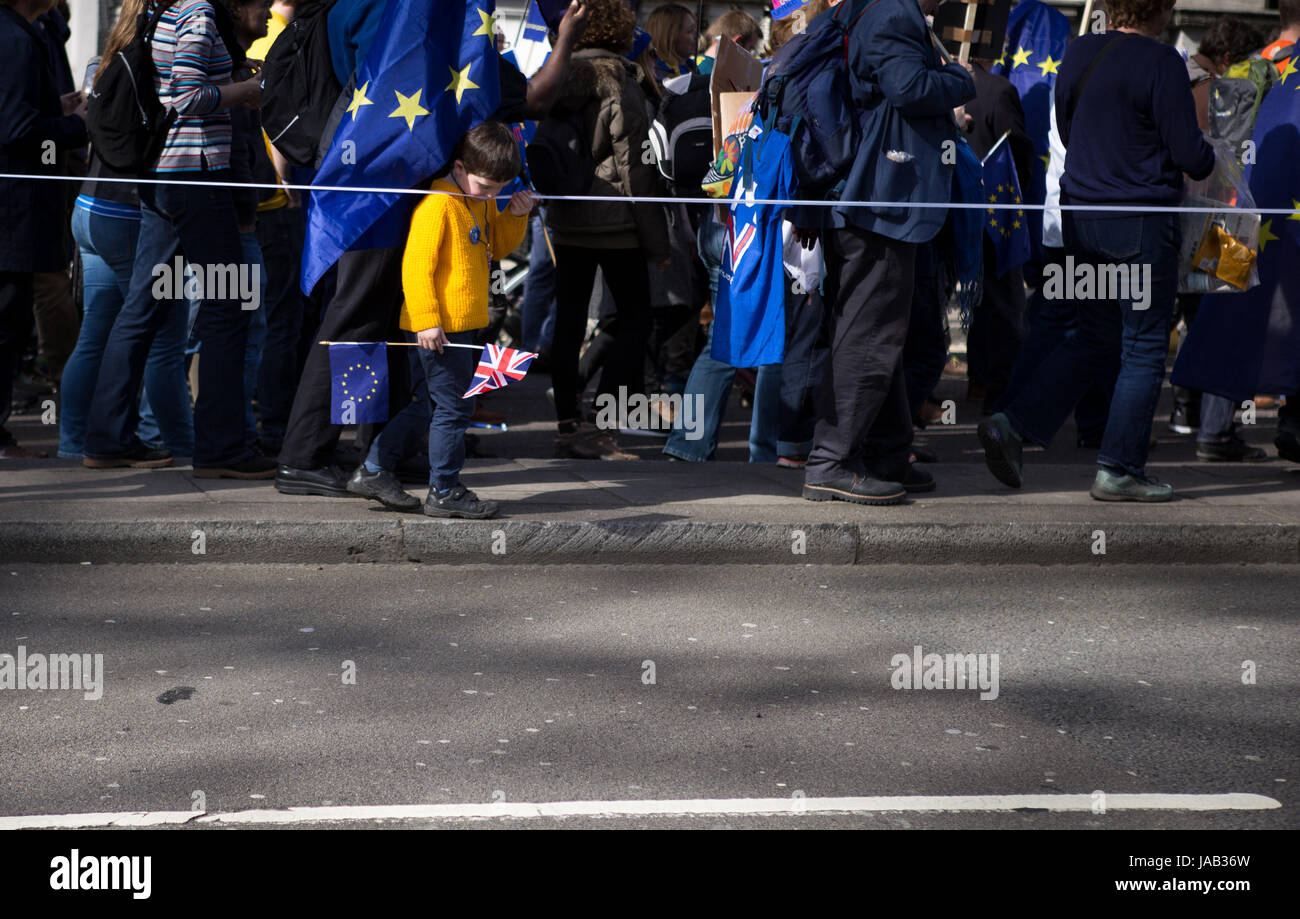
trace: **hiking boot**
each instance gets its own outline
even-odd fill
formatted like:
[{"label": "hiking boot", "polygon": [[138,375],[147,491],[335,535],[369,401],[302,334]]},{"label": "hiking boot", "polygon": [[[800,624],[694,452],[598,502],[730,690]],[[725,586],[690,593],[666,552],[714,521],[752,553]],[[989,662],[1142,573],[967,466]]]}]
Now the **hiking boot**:
[{"label": "hiking boot", "polygon": [[414,511],[420,509],[421,501],[403,489],[396,475],[391,471],[382,469],[375,473],[368,472],[363,464],[357,468],[346,486],[350,493],[378,501],[387,507],[401,511]]},{"label": "hiking boot", "polygon": [[876,506],[891,505],[901,503],[908,492],[902,484],[894,482],[887,482],[867,476],[846,475],[823,482],[813,483],[805,482],[802,492],[804,498],[813,501],[827,501],[838,500]]},{"label": "hiking boot", "polygon": [[1090,490],[1090,494],[1095,500],[1106,501],[1164,502],[1170,500],[1174,497],[1173,487],[1150,478],[1112,472],[1106,469],[1099,468],[1093,485]]},{"label": "hiking boot", "polygon": [[1198,459],[1204,462],[1260,462],[1267,461],[1269,457],[1265,450],[1251,446],[1235,434],[1229,441],[1222,443],[1198,443],[1196,451]]},{"label": "hiking boot", "polygon": [[978,425],[977,432],[980,441],[985,451],[986,464],[992,475],[1004,484],[1012,488],[1020,488],[1022,483],[1021,475],[1022,463],[1022,439],[1015,432],[1005,414],[997,413]]},{"label": "hiking boot", "polygon": [[590,425],[584,423],[571,433],[558,433],[555,441],[557,458],[567,458],[609,460],[635,460],[636,456],[621,451],[613,436]]},{"label": "hiking boot", "polygon": [[427,516],[438,517],[477,519],[486,519],[496,516],[499,510],[499,503],[492,501],[480,501],[474,493],[462,485],[458,485],[441,494],[431,487],[424,503],[423,511]]}]

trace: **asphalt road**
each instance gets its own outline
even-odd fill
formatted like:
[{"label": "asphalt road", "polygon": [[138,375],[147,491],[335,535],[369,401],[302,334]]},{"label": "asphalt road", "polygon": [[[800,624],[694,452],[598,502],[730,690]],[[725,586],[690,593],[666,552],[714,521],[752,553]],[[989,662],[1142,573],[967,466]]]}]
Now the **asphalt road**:
[{"label": "asphalt road", "polygon": [[[1297,828],[1300,571],[1293,567],[792,567],[700,566],[631,567],[213,566],[12,566],[0,570],[0,652],[103,654],[104,697],[91,702],[75,691],[0,690],[0,815],[190,810],[199,791],[209,813],[306,806],[601,800],[1090,793],[1254,793],[1282,803],[1268,811],[819,815],[602,818],[447,820],[445,826]],[[979,690],[892,689],[893,657],[923,652],[999,655],[997,699],[981,700]],[[1255,683],[1243,683],[1244,661],[1254,664]]]}]

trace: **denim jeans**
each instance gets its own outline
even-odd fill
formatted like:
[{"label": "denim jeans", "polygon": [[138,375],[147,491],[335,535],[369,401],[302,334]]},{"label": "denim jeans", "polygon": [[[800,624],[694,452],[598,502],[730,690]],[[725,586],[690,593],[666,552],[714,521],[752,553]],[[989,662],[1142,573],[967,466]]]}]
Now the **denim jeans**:
[{"label": "denim jeans", "polygon": [[[458,485],[466,454],[465,434],[477,400],[461,398],[471,385],[480,354],[466,348],[446,348],[442,354],[421,348],[412,367],[412,388],[415,398],[389,421],[372,441],[366,460],[367,469],[395,471],[400,460],[414,452],[413,445],[422,432],[427,432],[431,488],[443,492]],[[448,341],[457,344],[472,343],[473,331],[447,333]],[[404,337],[409,341],[416,341],[415,335],[408,332]],[[422,370],[423,379],[414,378]]]},{"label": "denim jeans", "polygon": [[[141,221],[99,215],[78,204],[73,213],[72,231],[81,253],[84,315],[76,347],[65,368],[62,380],[59,457],[80,458],[84,454],[89,410],[96,387],[105,346],[114,322],[121,309],[129,287]],[[164,444],[177,455],[190,456],[193,452],[193,421],[183,361],[172,359],[165,326],[149,349],[143,380],[143,396],[162,407],[161,432],[156,424],[150,439]]]},{"label": "denim jeans", "polygon": [[[238,265],[243,258],[232,197],[227,187],[182,185],[140,186],[142,220],[130,286],[122,308],[110,331],[92,404],[86,447],[87,456],[114,457],[131,450],[136,443],[137,399],[152,342],[178,304],[171,298],[154,298],[155,266],[171,264],[177,251],[183,248],[187,260],[197,266]],[[196,467],[214,467],[246,461],[254,455],[246,443],[244,419],[243,364],[249,318],[236,297],[204,300],[195,332],[205,344],[196,405],[194,459]],[[230,174],[224,171],[173,175],[174,179],[228,180]]]},{"label": "denim jeans", "polygon": [[555,305],[555,266],[545,240],[543,215],[540,211],[530,218],[531,234],[528,275],[524,283],[524,292],[521,304],[523,349],[536,352],[543,343],[543,326],[554,313]]},{"label": "denim jeans", "polygon": [[1114,390],[1097,465],[1139,476],[1144,475],[1154,412],[1162,387],[1178,281],[1177,262],[1182,230],[1177,215],[1157,214],[1080,220],[1067,211],[1064,221],[1065,242],[1078,264],[1127,266],[1131,274],[1150,266],[1147,308],[1137,309],[1131,289],[1129,297],[1073,299],[1079,322],[1076,334],[1062,343],[1044,360],[1003,410],[1016,431],[1033,443],[1046,446],[1090,387],[1114,378]]}]

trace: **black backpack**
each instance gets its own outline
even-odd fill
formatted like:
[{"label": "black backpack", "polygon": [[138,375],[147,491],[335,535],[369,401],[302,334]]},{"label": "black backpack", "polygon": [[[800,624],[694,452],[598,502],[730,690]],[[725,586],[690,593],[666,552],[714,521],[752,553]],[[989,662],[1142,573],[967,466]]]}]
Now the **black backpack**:
[{"label": "black backpack", "polygon": [[651,147],[662,175],[669,180],[673,193],[696,196],[714,158],[710,85],[710,75],[690,74],[670,79],[663,84],[665,91],[650,130]]},{"label": "black backpack", "polygon": [[272,144],[293,165],[310,167],[317,165],[323,147],[327,149],[331,138],[324,136],[332,113],[343,92],[333,67],[327,29],[329,12],[337,0],[309,0],[296,8],[296,18],[289,23],[273,44],[263,65],[263,90],[261,100],[261,114],[263,127]]},{"label": "black backpack", "polygon": [[87,129],[96,155],[108,166],[122,173],[145,173],[155,165],[177,113],[161,104],[154,83],[156,73],[152,58],[153,35],[162,16],[173,3],[164,1],[151,17],[142,12],[138,18],[135,37],[110,60],[101,62],[102,71],[90,90],[86,104]]},{"label": "black backpack", "polygon": [[543,195],[587,195],[595,178],[596,164],[591,149],[591,132],[587,128],[583,109],[577,109],[560,116],[552,115],[541,121],[526,150],[528,171],[536,190]]}]

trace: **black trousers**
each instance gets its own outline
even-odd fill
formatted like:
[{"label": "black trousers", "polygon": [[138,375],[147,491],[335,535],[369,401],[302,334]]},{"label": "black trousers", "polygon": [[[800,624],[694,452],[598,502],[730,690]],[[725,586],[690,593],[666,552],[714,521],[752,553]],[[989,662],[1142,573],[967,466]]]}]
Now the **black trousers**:
[{"label": "black trousers", "polygon": [[601,269],[616,304],[618,323],[617,338],[602,375],[601,391],[617,392],[617,386],[626,386],[630,394],[644,391],[645,350],[651,324],[648,271],[644,253],[641,249],[600,249],[556,244],[556,316],[552,349],[552,374],[557,421],[581,418],[581,392],[579,388],[579,353],[584,335],[597,267]]},{"label": "black trousers", "polygon": [[925,400],[931,396],[941,379],[948,355],[946,302],[943,295],[938,249],[933,241],[916,246],[916,276],[907,341],[904,350],[904,372],[911,418],[916,419]]},{"label": "black trousers", "polygon": [[902,366],[902,354],[907,337],[915,275],[916,244],[901,242],[851,226],[824,233],[826,308],[830,353],[819,399],[813,447],[805,467],[806,482],[823,483],[846,474],[866,474],[897,482],[906,471],[913,433]]},{"label": "black trousers", "polygon": [[31,335],[34,322],[33,302],[34,294],[34,275],[29,272],[16,272],[0,271],[0,448],[14,443],[14,437],[5,427],[10,415],[14,376]]},{"label": "black trousers", "polygon": [[1027,299],[1025,293],[1022,268],[1017,267],[999,279],[996,274],[996,252],[992,241],[985,235],[983,242],[984,294],[973,314],[967,343],[969,380],[986,386],[992,400],[1007,390],[1015,363],[1023,342]]},{"label": "black trousers", "polygon": [[[337,288],[324,313],[316,336],[318,340],[375,342],[402,340],[398,323],[402,301],[401,268],[403,246],[345,252],[337,264]],[[331,380],[328,347],[315,344],[307,358],[290,414],[278,462],[295,468],[310,469],[332,464],[343,427],[330,423]],[[409,362],[400,354],[389,356],[390,417],[411,401]]]},{"label": "black trousers", "polygon": [[257,386],[257,396],[263,436],[271,440],[282,440],[289,417],[299,377],[298,352],[304,318],[305,297],[300,291],[300,267],[304,242],[302,220],[299,210],[285,207],[261,213],[257,225],[257,237],[262,250],[267,280],[266,304],[267,334]]}]

